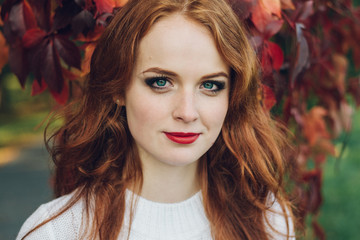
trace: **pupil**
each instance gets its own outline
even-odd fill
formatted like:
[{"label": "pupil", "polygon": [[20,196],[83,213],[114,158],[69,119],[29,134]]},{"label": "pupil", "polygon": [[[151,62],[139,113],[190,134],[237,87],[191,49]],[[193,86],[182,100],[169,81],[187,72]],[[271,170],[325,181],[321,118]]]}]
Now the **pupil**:
[{"label": "pupil", "polygon": [[205,83],[204,87],[208,89],[211,89],[213,87],[213,83]]},{"label": "pupil", "polygon": [[158,80],[157,83],[158,86],[164,86],[166,83],[166,81],[164,80]]}]

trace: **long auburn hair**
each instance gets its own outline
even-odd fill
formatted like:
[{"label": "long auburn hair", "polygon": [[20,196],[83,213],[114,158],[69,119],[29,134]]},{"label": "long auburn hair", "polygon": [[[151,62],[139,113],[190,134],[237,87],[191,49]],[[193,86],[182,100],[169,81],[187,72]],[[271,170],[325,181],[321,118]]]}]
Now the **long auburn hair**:
[{"label": "long auburn hair", "polygon": [[[175,13],[180,14],[203,25],[211,32],[219,52],[231,70],[230,97],[228,111],[220,135],[214,144],[199,161],[198,170],[205,211],[210,222],[214,239],[270,239],[266,230],[265,211],[269,210],[268,196],[273,194],[282,207],[286,220],[292,211],[283,191],[283,179],[285,164],[282,152],[287,145],[284,135],[275,122],[264,112],[258,99],[259,77],[259,68],[255,54],[247,39],[246,32],[226,0],[130,0],[114,17],[98,42],[91,61],[91,68],[83,98],[79,101],[68,105],[62,114],[65,120],[64,125],[49,138],[47,144],[55,164],[55,195],[58,197],[75,191],[72,200],[54,218],[60,215],[81,199],[85,200],[86,212],[92,211],[94,216],[91,225],[91,238],[116,239],[122,227],[125,208],[125,189],[131,187],[140,193],[143,177],[139,157],[132,137],[128,129],[125,109],[118,106],[114,101],[114,96],[123,97],[129,84],[139,44],[142,38],[159,19]],[[95,201],[94,208],[90,208],[91,201]]]}]

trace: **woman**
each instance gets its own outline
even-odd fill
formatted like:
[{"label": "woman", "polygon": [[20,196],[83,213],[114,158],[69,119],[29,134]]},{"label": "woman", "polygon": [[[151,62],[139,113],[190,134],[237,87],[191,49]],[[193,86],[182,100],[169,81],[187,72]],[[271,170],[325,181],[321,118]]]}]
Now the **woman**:
[{"label": "woman", "polygon": [[282,184],[284,164],[281,152],[286,142],[269,117],[263,111],[257,98],[259,81],[256,57],[248,42],[243,28],[227,3],[221,0],[131,0],[116,15],[102,36],[92,57],[90,74],[83,100],[68,107],[64,114],[67,122],[53,135],[52,156],[56,164],[55,193],[58,198],[40,207],[25,223],[19,233],[18,239],[251,239],[283,239],[294,238],[290,207],[283,193]]}]

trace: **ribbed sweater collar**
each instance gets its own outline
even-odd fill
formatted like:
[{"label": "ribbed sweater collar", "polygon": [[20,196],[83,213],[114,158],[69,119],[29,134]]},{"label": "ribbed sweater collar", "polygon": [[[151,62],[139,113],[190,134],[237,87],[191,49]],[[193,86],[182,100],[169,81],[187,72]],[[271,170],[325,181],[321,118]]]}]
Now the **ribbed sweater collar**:
[{"label": "ribbed sweater collar", "polygon": [[204,232],[210,234],[210,226],[203,207],[201,190],[187,200],[176,203],[162,203],[150,201],[140,196],[134,194],[134,198],[131,197],[133,193],[129,190],[126,191],[126,204],[127,202],[124,224],[128,227],[131,202],[133,198],[135,206],[133,219],[131,227],[131,233],[147,236],[147,239],[206,239],[199,236],[204,236]]}]

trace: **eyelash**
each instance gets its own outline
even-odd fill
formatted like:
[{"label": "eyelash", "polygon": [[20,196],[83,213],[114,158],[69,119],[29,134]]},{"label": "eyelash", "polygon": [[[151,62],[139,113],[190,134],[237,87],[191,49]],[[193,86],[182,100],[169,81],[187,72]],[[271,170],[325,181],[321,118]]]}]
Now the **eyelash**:
[{"label": "eyelash", "polygon": [[[165,87],[160,86],[156,86],[154,85],[157,81],[162,80],[166,81],[166,83],[171,83],[168,77],[166,76],[154,76],[156,77],[152,77],[145,79],[145,83],[151,88],[160,91],[165,89]],[[207,80],[203,82],[202,83],[201,85],[204,89],[204,84],[209,83],[214,84],[216,87],[216,89],[210,90],[206,90],[214,94],[224,89],[225,87],[225,83],[221,81],[211,80]]]},{"label": "eyelash", "polygon": [[146,79],[145,82],[149,87],[157,90],[161,90],[165,88],[163,87],[156,86],[153,84],[157,81],[161,80],[165,80],[166,82],[170,82],[168,77],[164,76],[154,76],[156,77],[151,77]]},{"label": "eyelash", "polygon": [[221,81],[209,80],[205,81],[202,84],[203,87],[205,85],[203,84],[209,83],[214,84],[216,87],[216,89],[212,90],[208,90],[212,92],[212,93],[216,93],[224,89],[225,87],[225,83]]}]

